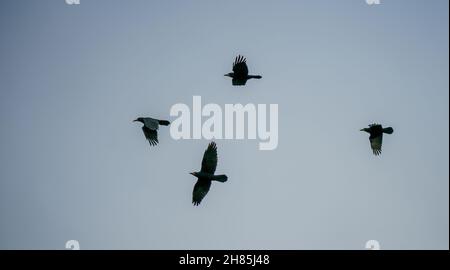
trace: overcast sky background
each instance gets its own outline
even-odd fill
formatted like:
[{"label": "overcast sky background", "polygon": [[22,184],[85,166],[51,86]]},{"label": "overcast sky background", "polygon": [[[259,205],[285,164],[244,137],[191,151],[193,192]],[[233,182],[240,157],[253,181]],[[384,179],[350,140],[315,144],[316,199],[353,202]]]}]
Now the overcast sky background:
[{"label": "overcast sky background", "polygon": [[[367,240],[377,239],[383,249],[449,249],[449,15],[448,0],[381,0],[381,5],[368,6],[364,0],[252,1],[158,1],[81,0],[81,5],[67,5],[64,0],[1,0],[0,9],[0,249],[63,249],[67,240],[77,239],[82,249],[363,249]],[[275,151],[259,151],[257,140],[217,140],[219,157],[217,173],[227,173],[228,183],[215,183],[199,207],[191,205],[194,177],[187,173],[199,169],[207,140],[173,140],[166,126],[159,131],[160,144],[152,149],[145,140],[140,125],[131,121],[140,115],[175,120],[169,116],[171,106],[177,103],[192,105],[192,95],[201,95],[203,103],[279,104],[279,145]],[[263,79],[249,81],[245,87],[232,87],[230,78],[224,77],[237,54],[246,55],[251,74],[262,74]],[[374,121],[394,127],[395,133],[384,137],[382,155],[376,158],[371,152],[367,134],[359,131]]]}]

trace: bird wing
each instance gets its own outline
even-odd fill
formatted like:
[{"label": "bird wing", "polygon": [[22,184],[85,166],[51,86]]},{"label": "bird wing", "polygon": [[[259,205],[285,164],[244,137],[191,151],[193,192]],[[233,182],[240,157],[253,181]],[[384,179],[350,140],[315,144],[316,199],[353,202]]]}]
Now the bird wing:
[{"label": "bird wing", "polygon": [[192,201],[194,205],[199,205],[203,198],[205,197],[209,190],[211,185],[211,181],[207,181],[201,180],[199,179],[196,183],[193,190],[193,197]]},{"label": "bird wing", "polygon": [[382,134],[374,137],[370,136],[369,138],[372,150],[373,150],[374,155],[379,155],[381,154],[382,140],[383,136]]},{"label": "bird wing", "polygon": [[157,130],[159,127],[159,120],[151,118],[144,118],[144,125],[148,128],[152,130]]},{"label": "bird wing", "polygon": [[157,130],[147,128],[145,125],[142,128],[143,131],[146,139],[148,140],[151,146],[154,146],[158,144],[157,131]]},{"label": "bird wing", "polygon": [[248,68],[246,64],[246,59],[242,56],[238,55],[235,60],[233,64],[233,71],[236,77],[246,77],[248,74]]},{"label": "bird wing", "polygon": [[202,161],[201,172],[209,173],[210,174],[214,174],[214,173],[216,169],[218,159],[217,156],[217,147],[215,143],[216,142],[211,142],[208,146],[204,153],[203,159]]}]

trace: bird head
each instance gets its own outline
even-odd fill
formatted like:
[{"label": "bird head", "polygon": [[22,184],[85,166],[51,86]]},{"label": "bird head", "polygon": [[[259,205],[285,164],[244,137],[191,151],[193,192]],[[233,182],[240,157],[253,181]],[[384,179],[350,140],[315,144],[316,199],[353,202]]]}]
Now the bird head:
[{"label": "bird head", "polygon": [[140,117],[132,121],[135,122],[139,122],[144,123],[144,121],[142,117]]},{"label": "bird head", "polygon": [[359,131],[364,131],[369,133],[369,131],[370,133],[369,128],[364,128]]},{"label": "bird head", "polygon": [[233,77],[234,74],[232,73],[228,73],[223,76]]}]

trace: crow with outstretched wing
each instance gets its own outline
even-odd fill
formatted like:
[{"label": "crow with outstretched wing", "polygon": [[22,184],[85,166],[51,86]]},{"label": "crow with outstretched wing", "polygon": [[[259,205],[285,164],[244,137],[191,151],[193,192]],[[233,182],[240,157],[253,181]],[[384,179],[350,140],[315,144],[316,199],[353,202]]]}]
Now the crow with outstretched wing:
[{"label": "crow with outstretched wing", "polygon": [[372,124],[368,126],[370,127],[361,129],[361,131],[364,131],[370,134],[369,139],[372,151],[377,156],[381,154],[382,145],[383,137],[383,133],[390,134],[394,133],[393,132],[393,128],[391,127],[383,128],[382,125],[378,124]]},{"label": "crow with outstretched wing", "polygon": [[159,129],[159,125],[169,126],[170,122],[166,120],[161,120],[150,118],[146,118],[140,117],[133,121],[138,122],[140,122],[144,124],[142,128],[145,137],[151,146],[153,146],[157,145],[159,141],[158,140],[157,130]]},{"label": "crow with outstretched wing", "polygon": [[202,161],[201,169],[199,172],[195,172],[189,173],[197,177],[197,181],[194,186],[193,193],[193,197],[192,201],[194,205],[199,205],[202,200],[208,192],[211,186],[212,181],[226,182],[228,178],[226,175],[214,175],[217,165],[218,160],[217,155],[217,146],[215,142],[211,142],[208,146],[204,153]]}]

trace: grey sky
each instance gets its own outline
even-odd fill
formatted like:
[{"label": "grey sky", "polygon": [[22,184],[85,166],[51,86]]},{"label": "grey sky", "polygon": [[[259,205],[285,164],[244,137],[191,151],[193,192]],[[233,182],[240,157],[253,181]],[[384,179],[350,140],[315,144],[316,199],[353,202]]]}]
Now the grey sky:
[{"label": "grey sky", "polygon": [[[0,249],[63,249],[66,240],[77,239],[82,249],[362,249],[367,240],[377,239],[383,249],[449,249],[449,71],[448,0],[381,0],[381,5],[369,6],[364,0],[252,1],[158,1],[81,0],[81,5],[67,5],[64,0],[2,0],[0,6]],[[275,151],[260,151],[256,140],[217,140],[219,157],[217,172],[227,174],[230,180],[226,184],[215,183],[199,207],[192,206],[191,199],[195,178],[187,173],[198,170],[208,140],[172,140],[167,127],[162,127],[159,134],[160,144],[152,149],[145,140],[140,125],[131,121],[139,116],[173,119],[169,117],[171,105],[178,103],[192,104],[192,95],[201,95],[203,103],[279,104],[279,144]],[[263,79],[249,81],[245,87],[232,87],[230,79],[222,75],[231,71],[232,62],[237,53],[246,56],[251,73],[263,75]],[[381,158],[372,155],[367,134],[358,130],[373,122],[395,127],[394,135],[385,136]]]}]

